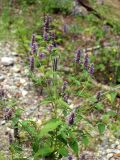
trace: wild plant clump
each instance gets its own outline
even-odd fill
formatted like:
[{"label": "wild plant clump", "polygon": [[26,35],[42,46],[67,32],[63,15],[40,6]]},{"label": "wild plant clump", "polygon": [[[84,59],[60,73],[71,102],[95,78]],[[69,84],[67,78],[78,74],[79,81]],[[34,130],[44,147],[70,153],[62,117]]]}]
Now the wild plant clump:
[{"label": "wild plant clump", "polygon": [[[106,128],[112,126],[108,122],[109,117],[113,116],[113,118],[117,116],[117,112],[113,115],[103,110],[104,106],[104,95],[108,95],[111,103],[114,103],[115,97],[114,91],[112,94],[105,93],[98,91],[96,95],[91,92],[94,87],[92,81],[94,78],[94,72],[95,68],[93,63],[91,63],[90,56],[86,53],[84,54],[81,48],[76,49],[75,53],[70,56],[63,54],[60,49],[58,41],[59,37],[56,33],[52,25],[52,18],[49,16],[45,16],[44,19],[43,32],[38,35],[33,34],[32,39],[30,45],[29,58],[29,76],[34,83],[36,87],[40,89],[40,95],[43,96],[43,100],[40,102],[40,106],[44,105],[51,108],[50,112],[41,124],[39,124],[31,119],[23,120],[20,117],[20,113],[21,112],[17,111],[12,120],[13,121],[14,135],[15,140],[13,142],[11,135],[9,134],[9,139],[11,152],[14,158],[19,157],[20,155],[21,159],[25,153],[23,146],[29,141],[30,155],[26,159],[34,158],[36,160],[42,158],[47,158],[52,160],[56,159],[60,159],[67,156],[69,160],[76,156],[79,160],[81,150],[85,146],[87,147],[89,143],[100,134],[103,134]],[[102,115],[107,116],[107,122]],[[24,139],[22,139],[21,134],[24,134]]]}]

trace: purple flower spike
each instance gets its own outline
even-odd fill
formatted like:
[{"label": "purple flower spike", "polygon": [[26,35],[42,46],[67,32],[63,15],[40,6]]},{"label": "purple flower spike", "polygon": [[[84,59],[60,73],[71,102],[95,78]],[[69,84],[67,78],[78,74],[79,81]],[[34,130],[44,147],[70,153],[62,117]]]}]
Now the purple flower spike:
[{"label": "purple flower spike", "polygon": [[89,60],[88,54],[86,54],[84,60],[84,67],[87,71],[88,68]]},{"label": "purple flower spike", "polygon": [[64,93],[67,87],[68,82],[66,81],[64,81],[62,88],[62,93]]},{"label": "purple flower spike", "polygon": [[92,77],[94,73],[94,64],[91,64],[89,72]]},{"label": "purple flower spike", "polygon": [[47,32],[44,32],[43,37],[45,41],[48,41],[49,40],[49,36]]},{"label": "purple flower spike", "polygon": [[73,160],[72,156],[70,156],[72,155],[68,156],[68,160]]},{"label": "purple flower spike", "polygon": [[49,29],[49,25],[50,21],[51,21],[49,16],[46,16],[44,22],[44,31],[48,33],[50,28]]},{"label": "purple flower spike", "polygon": [[39,59],[43,59],[45,56],[45,54],[43,53],[39,53]]},{"label": "purple flower spike", "polygon": [[34,57],[30,57],[30,63],[29,61],[30,65],[30,70],[33,71],[34,67]]},{"label": "purple flower spike", "polygon": [[13,138],[11,134],[12,133],[8,133],[9,142],[10,146],[13,142]]},{"label": "purple flower spike", "polygon": [[50,35],[51,39],[54,40],[56,36],[54,32],[53,31]]},{"label": "purple flower spike", "polygon": [[97,102],[99,102],[100,101],[101,93],[100,91],[99,91],[96,96]]},{"label": "purple flower spike", "polygon": [[49,52],[51,52],[53,48],[53,45],[49,45],[47,48]]},{"label": "purple flower spike", "polygon": [[32,34],[32,47],[35,42],[35,34]]},{"label": "purple flower spike", "polygon": [[63,27],[64,34],[65,33],[67,33],[68,29],[68,27],[66,23]]},{"label": "purple flower spike", "polygon": [[82,53],[80,49],[79,48],[76,52],[75,56],[75,60],[78,64],[80,61],[80,60]]},{"label": "purple flower spike", "polygon": [[75,116],[75,114],[76,113],[72,112],[69,117],[68,122],[69,125],[73,125]]},{"label": "purple flower spike", "polygon": [[32,52],[33,54],[37,52],[37,43],[33,43],[32,48]]}]

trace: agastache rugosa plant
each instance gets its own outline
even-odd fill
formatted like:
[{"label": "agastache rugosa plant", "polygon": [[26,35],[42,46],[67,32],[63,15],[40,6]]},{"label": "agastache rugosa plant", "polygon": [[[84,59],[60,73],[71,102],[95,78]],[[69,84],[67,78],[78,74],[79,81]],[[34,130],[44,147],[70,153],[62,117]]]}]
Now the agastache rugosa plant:
[{"label": "agastache rugosa plant", "polygon": [[88,54],[86,54],[84,58],[84,67],[87,71],[88,70],[89,60]]},{"label": "agastache rugosa plant", "polygon": [[73,125],[74,124],[75,114],[73,111],[69,116],[68,119],[68,123],[69,125]]},{"label": "agastache rugosa plant", "polygon": [[90,75],[93,76],[94,72],[94,64],[91,64],[89,71]]},{"label": "agastache rugosa plant", "polygon": [[29,63],[30,67],[30,70],[33,71],[34,69],[34,57],[32,57],[34,56],[30,57]]},{"label": "agastache rugosa plant", "polygon": [[80,60],[82,53],[80,49],[78,49],[75,54],[75,60],[78,64],[80,61]]}]

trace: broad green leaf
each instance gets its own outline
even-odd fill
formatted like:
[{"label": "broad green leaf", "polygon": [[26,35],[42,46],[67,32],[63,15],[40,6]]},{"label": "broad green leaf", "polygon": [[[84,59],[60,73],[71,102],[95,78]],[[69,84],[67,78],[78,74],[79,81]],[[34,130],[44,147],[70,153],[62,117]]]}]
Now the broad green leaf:
[{"label": "broad green leaf", "polygon": [[117,94],[116,92],[111,92],[111,93],[106,95],[106,96],[111,103],[115,103],[114,102],[116,98]]},{"label": "broad green leaf", "polygon": [[88,136],[85,134],[83,135],[82,136],[82,141],[85,146],[87,146],[89,142]]},{"label": "broad green leaf", "polygon": [[70,141],[69,143],[68,141],[69,145],[73,151],[77,154],[78,152],[78,144],[76,139],[72,139],[72,136]]},{"label": "broad green leaf", "polygon": [[64,147],[63,147],[58,150],[59,154],[65,157],[69,156],[68,155],[68,150]]},{"label": "broad green leaf", "polygon": [[46,123],[40,131],[39,136],[38,134],[39,138],[41,138],[47,134],[48,132],[53,131],[62,123],[60,120],[56,119],[54,119],[50,120],[48,123],[47,121],[47,125]]},{"label": "broad green leaf", "polygon": [[95,107],[99,110],[103,110],[104,109],[104,105],[101,103],[97,103]]},{"label": "broad green leaf", "polygon": [[98,129],[100,134],[103,134],[105,130],[105,125],[103,123],[99,123],[98,125]]},{"label": "broad green leaf", "polygon": [[45,147],[41,147],[34,156],[34,158],[43,157],[47,156],[48,155],[53,152],[53,148],[52,148],[48,146],[43,146]]},{"label": "broad green leaf", "polygon": [[110,121],[109,117],[110,119],[110,115],[106,114],[105,113],[102,117],[102,119],[103,123],[108,124]]}]

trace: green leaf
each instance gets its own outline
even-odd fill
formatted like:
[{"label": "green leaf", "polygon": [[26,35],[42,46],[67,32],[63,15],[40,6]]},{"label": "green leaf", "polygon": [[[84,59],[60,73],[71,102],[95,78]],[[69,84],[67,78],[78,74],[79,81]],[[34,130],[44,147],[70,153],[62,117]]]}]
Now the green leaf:
[{"label": "green leaf", "polygon": [[58,150],[59,154],[65,157],[69,156],[68,155],[68,152],[66,148],[64,147],[63,147]]},{"label": "green leaf", "polygon": [[48,132],[53,131],[62,123],[59,119],[54,119],[50,120],[49,122],[46,122],[48,123],[44,125],[42,129],[41,129],[39,134],[38,137],[41,138],[47,134]]},{"label": "green leaf", "polygon": [[41,147],[34,156],[35,159],[39,157],[44,157],[48,155],[53,152],[53,149],[52,148],[48,146],[43,146],[45,147]]},{"label": "green leaf", "polygon": [[105,130],[105,125],[103,123],[99,123],[98,125],[98,129],[100,134],[103,134]]},{"label": "green leaf", "polygon": [[104,105],[101,103],[97,103],[95,107],[97,108],[95,109],[102,110],[104,109]]},{"label": "green leaf", "polygon": [[108,114],[104,114],[102,117],[102,122],[106,124],[108,124],[110,121],[110,115]]},{"label": "green leaf", "polygon": [[85,146],[87,146],[89,142],[88,136],[85,134],[83,135],[82,136],[82,141]]},{"label": "green leaf", "polygon": [[116,98],[117,94],[116,92],[111,92],[111,93],[106,95],[106,96],[111,103],[115,103],[114,102]]},{"label": "green leaf", "polygon": [[69,145],[73,151],[77,154],[78,152],[78,142],[76,138],[74,137],[70,137],[70,141],[69,142],[68,141]]}]

